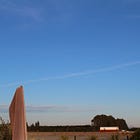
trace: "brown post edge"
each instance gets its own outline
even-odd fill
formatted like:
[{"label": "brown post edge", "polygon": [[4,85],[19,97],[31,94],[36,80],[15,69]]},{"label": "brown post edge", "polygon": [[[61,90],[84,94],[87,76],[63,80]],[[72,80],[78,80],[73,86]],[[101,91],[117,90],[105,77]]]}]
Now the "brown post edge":
[{"label": "brown post edge", "polygon": [[21,86],[17,88],[11,103],[9,109],[9,114],[10,120],[12,131],[12,140],[27,140],[27,135],[26,120],[25,104],[24,101],[24,93],[23,86]]}]

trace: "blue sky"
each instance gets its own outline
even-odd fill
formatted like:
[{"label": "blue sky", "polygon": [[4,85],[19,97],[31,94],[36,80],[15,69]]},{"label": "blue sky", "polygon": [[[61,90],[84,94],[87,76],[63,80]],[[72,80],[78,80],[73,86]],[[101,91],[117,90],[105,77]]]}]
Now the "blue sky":
[{"label": "blue sky", "polygon": [[140,79],[140,29],[140,0],[40,0],[26,0],[22,1],[12,0],[0,0],[0,47],[0,104],[1,116],[8,120],[7,109],[17,88],[20,84],[24,86],[27,115],[27,121],[31,123],[38,120],[43,124],[48,125],[85,124],[90,124],[90,120],[97,114],[103,114],[112,115],[117,118],[124,118],[127,122],[129,126],[140,126],[140,112],[138,106],[140,106],[140,85],[139,87]]}]

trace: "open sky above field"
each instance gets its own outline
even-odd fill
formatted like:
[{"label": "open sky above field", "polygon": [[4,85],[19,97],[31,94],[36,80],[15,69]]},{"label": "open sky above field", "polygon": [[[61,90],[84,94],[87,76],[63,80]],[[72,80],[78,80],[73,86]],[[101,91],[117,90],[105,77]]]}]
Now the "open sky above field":
[{"label": "open sky above field", "polygon": [[8,120],[8,107],[11,101],[15,91],[18,86],[22,85],[24,86],[27,115],[27,121],[31,123],[38,120],[43,124],[48,125],[85,124],[90,124],[90,120],[97,114],[103,114],[112,115],[115,117],[124,118],[130,126],[140,126],[140,113],[139,109],[140,103],[140,20],[140,0],[25,0],[21,1],[17,0],[1,0],[0,3],[0,115]]}]

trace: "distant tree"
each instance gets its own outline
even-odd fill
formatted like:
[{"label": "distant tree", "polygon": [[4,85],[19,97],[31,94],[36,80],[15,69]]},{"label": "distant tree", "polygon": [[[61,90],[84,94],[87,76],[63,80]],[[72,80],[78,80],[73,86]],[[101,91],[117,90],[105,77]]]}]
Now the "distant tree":
[{"label": "distant tree", "polygon": [[33,128],[35,127],[33,123],[32,123],[30,127]]},{"label": "distant tree", "polygon": [[131,140],[140,140],[140,129],[137,129],[134,133],[130,139]]},{"label": "distant tree", "polygon": [[126,124],[125,120],[121,119],[115,119],[113,116],[109,115],[111,116],[103,115],[97,115],[91,120],[92,126],[94,126],[96,130],[99,130],[100,127],[104,127],[117,126],[121,129],[127,130],[128,128],[127,124]]},{"label": "distant tree", "polygon": [[39,127],[40,125],[39,121],[35,122],[35,127]]},{"label": "distant tree", "polygon": [[91,121],[93,126],[94,126],[98,131],[100,127],[112,126],[116,126],[116,121],[114,117],[105,115],[98,115],[94,117],[92,121]]},{"label": "distant tree", "polygon": [[32,131],[31,132],[35,131],[35,127],[33,123],[28,127],[28,131]]},{"label": "distant tree", "polygon": [[125,120],[123,119],[116,119],[117,126],[122,130],[128,130],[128,127]]},{"label": "distant tree", "polygon": [[91,125],[86,125],[72,126],[40,126],[39,124],[39,127],[36,127],[35,124],[32,124],[32,125],[28,127],[28,132],[37,132],[35,131],[44,132],[89,132],[94,131],[93,127],[89,126]]},{"label": "distant tree", "polygon": [[28,122],[26,122],[27,129],[29,127]]}]

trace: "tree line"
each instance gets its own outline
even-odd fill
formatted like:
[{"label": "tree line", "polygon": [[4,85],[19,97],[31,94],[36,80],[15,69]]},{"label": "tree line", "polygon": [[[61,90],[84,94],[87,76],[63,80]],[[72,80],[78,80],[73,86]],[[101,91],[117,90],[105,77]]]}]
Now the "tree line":
[{"label": "tree line", "polygon": [[111,116],[103,115],[96,115],[91,121],[91,125],[85,125],[69,126],[70,125],[64,126],[41,126],[39,122],[40,121],[35,122],[35,123],[30,125],[29,127],[27,123],[27,130],[30,132],[36,131],[41,132],[86,132],[99,131],[99,128],[102,127],[107,127],[118,126],[120,130],[128,130],[128,127],[126,121],[123,119],[118,119],[120,118],[115,119],[114,117],[110,115]]},{"label": "tree line", "polygon": [[35,122],[35,124],[31,124],[29,127],[27,124],[27,128],[28,132],[90,132],[94,131],[94,127],[93,127],[90,125],[84,125],[70,126],[71,125],[63,126],[41,126],[36,124],[39,124],[39,122]]}]

